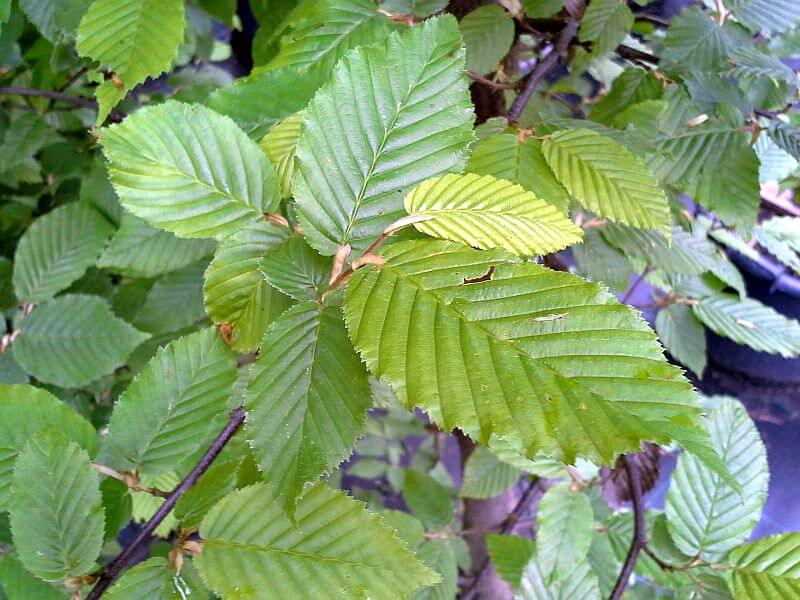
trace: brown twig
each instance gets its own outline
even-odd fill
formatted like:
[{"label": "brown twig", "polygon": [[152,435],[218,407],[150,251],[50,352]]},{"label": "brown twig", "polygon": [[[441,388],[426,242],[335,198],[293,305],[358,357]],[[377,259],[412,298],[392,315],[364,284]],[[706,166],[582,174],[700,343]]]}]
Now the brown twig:
[{"label": "brown twig", "polygon": [[101,464],[92,462],[91,465],[95,470],[107,476],[122,482],[133,492],[141,492],[162,498],[169,498],[170,492],[162,490],[156,487],[151,487],[141,486],[141,480],[136,476],[129,473],[122,473]]},{"label": "brown twig", "polygon": [[636,464],[632,454],[626,454],[623,460],[629,479],[632,498],[634,525],[633,535],[630,547],[624,563],[612,592],[608,600],[620,600],[624,591],[633,572],[640,552],[647,546],[646,518],[639,474]]},{"label": "brown twig", "polygon": [[568,47],[576,35],[579,27],[579,21],[572,18],[567,18],[564,26],[551,52],[539,62],[529,76],[523,89],[514,100],[508,112],[507,118],[511,122],[516,122],[519,118],[532,96],[539,83],[552,68],[561,60],[565,58]]},{"label": "brown twig", "polygon": [[474,81],[480,83],[498,91],[505,90],[518,89],[518,83],[500,83],[487,78],[480,74],[473,71],[467,71],[468,77]]},{"label": "brown twig", "polygon": [[226,425],[196,465],[169,495],[133,541],[112,561],[101,570],[96,584],[86,597],[86,600],[98,600],[118,576],[130,563],[137,554],[140,548],[146,544],[157,528],[172,510],[182,495],[192,488],[199,478],[203,475],[243,423],[245,418],[245,412],[244,407],[240,406],[230,412],[229,419]]},{"label": "brown twig", "polygon": [[659,57],[651,54],[623,44],[620,44],[615,50],[617,54],[623,58],[638,62],[645,62],[657,65],[660,61]]},{"label": "brown twig", "polygon": [[21,315],[17,323],[17,327],[12,331],[1,336],[0,337],[0,355],[4,353],[9,348],[21,331],[19,327],[20,322],[33,310],[33,304],[26,302],[20,305]]},{"label": "brown twig", "polygon": [[[58,91],[42,90],[19,87],[0,87],[0,95],[16,95],[47,98],[56,101],[66,102],[76,106],[97,110],[98,106],[96,101],[63,93]],[[118,110],[111,110],[109,116],[114,121],[121,121],[126,115]]]}]

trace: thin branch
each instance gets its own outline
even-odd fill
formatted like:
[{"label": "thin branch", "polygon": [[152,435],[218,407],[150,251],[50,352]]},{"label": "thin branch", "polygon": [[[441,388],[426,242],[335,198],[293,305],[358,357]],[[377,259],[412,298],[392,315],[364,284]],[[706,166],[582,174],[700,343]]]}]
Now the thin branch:
[{"label": "thin branch", "polygon": [[649,274],[656,268],[652,265],[648,265],[638,277],[634,281],[630,286],[620,301],[622,304],[626,304],[631,298],[640,285],[642,284],[648,274]]},{"label": "thin branch", "polygon": [[[16,95],[47,98],[56,101],[66,102],[76,106],[97,110],[98,106],[96,101],[63,93],[58,91],[42,90],[19,87],[0,87],[0,95]],[[112,120],[116,121],[120,121],[125,117],[124,113],[116,110],[112,110],[109,115]]]},{"label": "thin branch", "polygon": [[500,83],[487,78],[480,74],[470,70],[466,74],[474,81],[480,83],[489,87],[496,91],[516,89],[518,88],[518,83]]},{"label": "thin branch", "polygon": [[632,454],[626,454],[623,459],[630,483],[632,498],[634,525],[633,535],[630,547],[624,563],[609,600],[620,600],[626,588],[640,553],[647,545],[646,518],[639,473]]},{"label": "thin branch", "polygon": [[567,49],[577,33],[580,22],[572,18],[568,18],[551,52],[538,63],[528,78],[524,88],[512,103],[508,113],[508,119],[511,123],[517,121],[528,103],[539,83],[550,70],[561,60],[566,57]]},{"label": "thin branch", "polygon": [[659,57],[632,47],[622,44],[620,44],[615,51],[620,57],[639,62],[645,62],[657,65],[660,61]]},{"label": "thin branch", "polygon": [[131,562],[138,552],[149,540],[157,528],[172,510],[182,495],[192,488],[199,478],[203,475],[243,423],[245,418],[245,412],[244,407],[240,406],[230,412],[228,422],[196,465],[169,495],[169,496],[145,525],[135,539],[112,561],[101,570],[98,581],[86,597],[86,600],[98,600],[119,575]]},{"label": "thin branch", "polygon": [[107,476],[122,482],[133,492],[141,492],[162,498],[169,498],[170,492],[162,490],[156,487],[150,487],[142,486],[138,477],[129,473],[122,473],[101,464],[92,462],[91,465],[95,470]]}]

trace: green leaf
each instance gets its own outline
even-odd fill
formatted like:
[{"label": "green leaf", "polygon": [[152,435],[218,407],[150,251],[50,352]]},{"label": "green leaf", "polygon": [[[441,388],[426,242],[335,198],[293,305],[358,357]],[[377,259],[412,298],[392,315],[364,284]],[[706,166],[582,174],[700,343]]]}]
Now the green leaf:
[{"label": "green leaf", "polygon": [[297,141],[301,131],[302,122],[305,116],[304,111],[298,111],[276,124],[260,141],[259,145],[275,167],[280,182],[281,198],[287,198],[291,197],[291,184],[294,172],[294,158]]},{"label": "green leaf", "polygon": [[107,449],[112,461],[111,466],[122,471],[137,471],[150,475],[160,475],[172,469],[178,461],[205,445],[215,432],[214,426],[227,407],[226,401],[236,380],[236,363],[233,355],[215,329],[206,329],[175,341],[161,348],[118,400],[108,426]]},{"label": "green leaf", "polygon": [[202,291],[205,262],[202,261],[164,275],[150,288],[144,303],[136,314],[134,323],[138,328],[153,334],[161,334],[174,332],[190,326],[205,318],[206,314],[203,305],[203,295]]},{"label": "green leaf", "polygon": [[583,600],[600,600],[600,591],[598,581],[589,564],[584,560],[571,562],[569,570],[564,577],[557,581],[548,583],[546,575],[536,559],[532,559],[525,568],[522,577],[520,592],[515,598],[519,600],[573,600],[579,598]]},{"label": "green leaf", "polygon": [[140,344],[150,337],[114,315],[107,301],[96,296],[74,295],[64,295],[36,307],[20,324],[20,332],[13,345],[14,358],[29,374],[43,382],[50,383],[64,387],[80,387],[110,373],[124,364],[129,354]]},{"label": "green leaf", "polygon": [[18,559],[12,555],[4,553],[0,558],[0,589],[7,600],[65,600],[66,596],[64,592],[34,576],[24,568]]},{"label": "green leaf", "polygon": [[449,0],[383,0],[382,4],[382,8],[392,14],[408,15],[412,15],[419,18],[425,18],[443,9],[447,6]]},{"label": "green leaf", "polygon": [[726,561],[733,568],[726,573],[726,579],[737,600],[772,600],[778,598],[792,598],[800,594],[800,533],[787,533],[767,537],[747,544],[743,544],[732,550]]},{"label": "green leaf", "polygon": [[683,454],[678,459],[678,465],[673,473],[666,503],[667,526],[677,547],[688,556],[700,556],[708,562],[718,562],[730,551],[746,540],[759,519],[766,496],[769,476],[765,449],[758,432],[743,406],[733,398],[719,397],[717,405],[707,418],[713,444],[732,476],[741,486],[740,494],[690,454]]},{"label": "green leaf", "polygon": [[707,363],[705,330],[689,306],[682,304],[672,304],[661,309],[656,318],[655,327],[660,340],[665,347],[673,357],[701,378]]},{"label": "green leaf", "polygon": [[786,317],[756,300],[748,298],[740,298],[736,295],[720,293],[701,299],[699,303],[693,306],[694,313],[709,329],[740,344],[746,345],[756,350],[789,358],[800,355],[800,325],[797,321]]},{"label": "green leaf", "polygon": [[181,237],[226,237],[265,212],[274,211],[280,201],[278,180],[274,169],[265,155],[230,119],[199,105],[188,105],[169,100],[163,104],[144,108],[120,123],[100,130],[100,140],[109,165],[110,178],[124,207],[152,225],[172,232]]},{"label": "green leaf", "polygon": [[295,523],[291,522],[271,497],[265,485],[259,484],[236,491],[226,497],[207,514],[199,531],[204,540],[203,553],[195,558],[195,563],[208,587],[224,598],[258,598],[262,600],[335,596],[354,598],[403,596],[422,586],[435,584],[439,578],[414,557],[400,540],[360,503],[352,500],[343,493],[319,484],[310,489],[298,502]]},{"label": "green leaf", "polygon": [[64,42],[68,42],[74,39],[75,33],[82,16],[89,5],[90,0],[21,0],[18,5],[27,18],[49,42],[55,45]]},{"label": "green leaf", "polygon": [[41,430],[50,427],[57,428],[68,438],[87,451],[90,456],[96,455],[98,450],[97,436],[93,426],[57,398],[45,390],[26,385],[12,385],[0,384],[0,512],[7,510],[10,502],[11,479],[14,463],[18,454],[35,434]]},{"label": "green leaf", "polygon": [[529,136],[520,141],[519,137],[513,133],[504,133],[482,139],[471,147],[471,152],[467,168],[468,172],[480,175],[489,175],[516,183],[557,208],[566,216],[569,204],[569,194],[554,176],[543,156],[541,141]]},{"label": "green leaf", "polygon": [[321,256],[298,236],[291,236],[282,243],[268,250],[264,256],[261,267],[267,281],[276,288],[291,297],[300,300],[313,300],[318,298],[327,287],[332,265],[330,258]]},{"label": "green leaf", "polygon": [[603,284],[616,291],[623,292],[628,289],[632,272],[632,268],[624,252],[606,242],[598,229],[593,228],[585,230],[583,243],[572,248],[573,257],[577,268],[577,273],[589,280]]},{"label": "green leaf", "polygon": [[129,214],[124,214],[120,227],[97,262],[97,266],[128,277],[152,278],[184,267],[212,253],[215,248],[212,240],[190,240],[178,238],[174,234],[150,226],[144,220]]},{"label": "green leaf", "polygon": [[550,487],[540,501],[537,514],[538,527],[537,534],[537,549],[536,562],[547,581],[553,582],[567,577],[576,563],[580,563],[585,559],[590,547],[594,520],[589,498],[582,492],[572,491],[567,483],[563,483]]},{"label": "green leaf", "polygon": [[521,0],[521,3],[527,17],[530,18],[541,18],[550,17],[561,10],[564,6],[564,0]]},{"label": "green leaf", "polygon": [[208,595],[190,562],[185,563],[181,571],[177,571],[163,557],[153,557],[139,563],[123,573],[119,580],[106,592],[106,597],[110,600],[138,600],[146,598],[150,600],[179,600],[189,597],[193,600],[204,600]]},{"label": "green leaf", "polygon": [[[145,492],[130,492],[132,503],[132,517],[135,522],[144,523],[152,517],[161,505],[165,502],[164,498],[155,496]],[[180,483],[180,479],[174,470],[161,475],[155,476],[144,475],[141,479],[141,486],[152,487],[163,490],[172,490]],[[170,513],[155,530],[155,535],[162,537],[168,537],[173,530],[179,525],[174,513]]]},{"label": "green leaf", "polygon": [[364,432],[366,411],[372,402],[366,373],[349,342],[339,308],[322,306],[315,302],[306,301],[288,310],[271,325],[261,345],[260,354],[251,371],[245,402],[247,413],[245,431],[258,463],[270,486],[283,505],[291,511],[305,484],[332,470],[351,453],[355,441]]},{"label": "green leaf", "polygon": [[313,81],[318,87],[328,80],[338,60],[346,56],[350,49],[378,44],[385,39],[395,25],[381,12],[373,0],[321,0],[307,5],[302,17],[291,21],[286,34],[282,37],[279,53],[266,65],[266,69],[277,69],[289,66],[300,67],[303,71],[303,76]]},{"label": "green leaf", "polygon": [[207,105],[216,112],[230,117],[246,132],[256,139],[261,138],[278,123],[305,108],[318,88],[319,83],[306,76],[300,67],[286,67],[281,69],[255,72],[248,77],[237,79],[234,83],[215,90],[208,98]]},{"label": "green leaf", "polygon": [[519,536],[487,534],[485,539],[489,556],[497,574],[511,586],[513,590],[519,591],[523,573],[526,566],[534,556],[536,551],[535,543],[530,539]]},{"label": "green leaf", "polygon": [[646,101],[659,99],[663,93],[662,83],[652,73],[640,68],[624,70],[615,80],[609,92],[594,105],[590,114],[590,118],[600,123],[611,125],[616,115],[629,107]]},{"label": "green leaf", "polygon": [[80,203],[73,202],[58,208],[37,219],[21,237],[15,254],[13,282],[15,295],[21,301],[40,303],[52,298],[82,276],[96,261],[113,229],[98,212]]},{"label": "green leaf", "polygon": [[405,198],[405,207],[416,229],[431,236],[450,240],[485,249],[500,248],[519,255],[528,256],[557,251],[581,240],[582,231],[555,207],[548,204],[520,186],[489,175],[481,176],[472,173],[464,175],[451,174],[440,178],[429,179],[416,186]]},{"label": "green leaf", "polygon": [[503,7],[496,5],[479,6],[462,18],[459,25],[466,49],[466,68],[479,74],[483,74],[495,71],[508,52],[514,40],[515,29],[513,20]]},{"label": "green leaf", "polygon": [[773,120],[770,124],[768,132],[774,141],[782,148],[790,154],[796,159],[800,160],[800,129],[779,120]]},{"label": "green leaf", "polygon": [[403,497],[412,513],[429,529],[436,530],[444,528],[451,523],[454,515],[453,495],[451,490],[440,483],[430,475],[415,469],[410,469],[405,472],[403,483]]},{"label": "green leaf", "polygon": [[174,510],[174,516],[181,523],[182,527],[186,527],[199,525],[205,515],[215,504],[236,487],[239,465],[242,457],[236,457],[225,459],[218,457],[212,465],[201,477],[196,484],[179,499]]},{"label": "green leaf", "polygon": [[672,20],[664,41],[664,46],[661,57],[669,67],[677,71],[705,71],[719,69],[725,66],[727,57],[731,50],[741,44],[750,44],[748,33],[730,21],[726,21],[722,26],[699,8],[686,8]]},{"label": "green leaf", "polygon": [[577,454],[607,464],[621,451],[638,448],[640,440],[664,436],[663,430],[693,432],[700,411],[690,385],[682,378],[678,369],[666,363],[653,333],[635,311],[617,302],[605,289],[567,273],[553,271],[498,251],[477,251],[458,244],[434,241],[414,241],[392,244],[382,253],[387,261],[382,267],[357,269],[347,289],[345,312],[350,336],[373,375],[385,377],[408,407],[418,406],[446,430],[457,426],[484,444],[494,434],[509,441],[529,458],[544,450],[571,462]]},{"label": "green leaf", "polygon": [[414,600],[451,600],[456,597],[459,589],[458,584],[458,563],[453,541],[433,539],[421,546],[417,552],[417,557],[434,572],[440,575],[441,581],[434,586],[423,588],[410,597]]},{"label": "green leaf", "polygon": [[[98,98],[101,108],[97,123],[103,121],[108,113],[124,94],[149,77],[155,77],[168,70],[184,37],[185,16],[183,2],[176,0],[94,0],[79,25],[76,48],[79,54],[100,63],[102,67],[114,73],[121,85],[119,90],[113,81],[103,82],[98,90]],[[116,96],[110,103],[105,100],[109,96]]]},{"label": "green leaf", "polygon": [[712,269],[719,260],[715,247],[704,237],[698,237],[677,227],[671,227],[671,244],[663,235],[654,231],[638,230],[623,226],[610,224],[604,227],[601,232],[606,241],[619,249],[630,259],[636,259],[670,273],[687,274],[685,275],[700,274]]},{"label": "green leaf", "polygon": [[19,455],[14,468],[10,517],[13,538],[20,560],[28,571],[46,581],[57,581],[86,574],[93,570],[103,542],[104,517],[97,474],[90,464],[87,452],[52,427],[36,433]]},{"label": "green leaf", "polygon": [[755,33],[762,31],[777,33],[795,28],[800,21],[800,8],[794,0],[730,0],[724,5],[732,12],[736,19]]},{"label": "green leaf", "polygon": [[602,56],[614,50],[627,36],[634,24],[634,16],[627,4],[618,0],[591,0],[582,18],[579,33],[580,40],[593,42],[592,49],[592,54],[596,56]]},{"label": "green leaf", "polygon": [[732,63],[726,74],[737,78],[748,77],[757,78],[761,77],[772,78],[785,83],[789,86],[798,86],[798,77],[792,69],[785,64],[776,56],[769,54],[750,45],[733,48],[729,57],[729,62]]},{"label": "green leaf", "polygon": [[[308,108],[296,152],[296,168],[293,188],[303,233],[311,245],[325,254],[334,254],[340,244],[350,243],[355,251],[363,251],[386,226],[403,215],[402,198],[413,186],[430,177],[464,168],[467,144],[473,139],[471,104],[464,72],[464,54],[455,18],[447,16],[428,20],[404,33],[391,35],[384,45],[354,50],[337,67],[331,80],[315,97]],[[371,86],[364,86],[363,81],[374,81]],[[332,129],[331,122],[341,123]]]},{"label": "green leaf", "polygon": [[518,480],[522,473],[520,470],[499,459],[490,451],[478,445],[469,457],[464,468],[463,483],[460,492],[461,497],[483,499],[490,498],[498,495],[505,491]]},{"label": "green leaf", "polygon": [[753,229],[754,236],[760,245],[786,265],[792,268],[795,272],[800,273],[800,233],[800,218],[794,217],[772,217]]},{"label": "green leaf", "polygon": [[556,176],[575,198],[579,200],[586,208],[612,220],[637,227],[658,229],[668,235],[671,222],[667,199],[642,161],[616,142],[588,129],[559,130],[542,143],[543,154]]},{"label": "green leaf", "polygon": [[286,229],[262,220],[248,225],[220,244],[213,260],[206,271],[203,289],[205,309],[213,322],[220,324],[227,323],[233,327],[231,338],[232,347],[240,351],[251,351],[258,346],[270,322],[288,307],[288,298],[267,283],[260,267],[264,254],[285,240],[288,233]]}]

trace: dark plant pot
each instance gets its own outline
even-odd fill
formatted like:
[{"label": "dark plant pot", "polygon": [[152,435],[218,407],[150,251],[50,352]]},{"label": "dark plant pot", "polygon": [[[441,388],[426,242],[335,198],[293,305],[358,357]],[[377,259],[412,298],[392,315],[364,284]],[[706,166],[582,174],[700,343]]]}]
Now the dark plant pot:
[{"label": "dark plant pot", "polygon": [[[757,260],[753,260],[733,250],[729,250],[729,256],[740,269],[744,278],[749,296],[771,307],[787,317],[800,320],[800,279],[785,266],[764,255],[760,255]],[[778,383],[800,383],[800,358],[788,359],[775,355],[759,352],[707,331],[707,353],[710,360],[727,370],[739,373],[764,381]]]}]

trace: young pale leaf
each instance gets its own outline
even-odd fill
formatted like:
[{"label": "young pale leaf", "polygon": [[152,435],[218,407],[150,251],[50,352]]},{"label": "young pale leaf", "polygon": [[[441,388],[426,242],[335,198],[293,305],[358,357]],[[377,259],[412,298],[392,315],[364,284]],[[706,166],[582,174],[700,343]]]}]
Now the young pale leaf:
[{"label": "young pale leaf", "polygon": [[139,563],[123,573],[119,580],[108,590],[106,597],[110,600],[175,600],[181,599],[204,600],[209,597],[190,562],[185,563],[179,572],[162,557],[153,557]]},{"label": "young pale leaf", "polygon": [[737,600],[774,600],[778,598],[792,598],[800,596],[800,533],[788,533],[768,537],[749,543],[740,545],[732,550],[726,561],[733,569],[725,573],[729,586]]},{"label": "young pale leaf", "polygon": [[469,457],[464,468],[464,479],[460,493],[461,497],[482,499],[491,498],[505,491],[518,480],[522,473],[518,469],[496,457],[491,451],[479,445]]},{"label": "young pale leaf", "polygon": [[297,141],[301,131],[302,122],[305,116],[304,111],[300,111],[288,117],[277,124],[260,140],[259,145],[275,166],[280,183],[281,197],[286,198],[291,197],[291,183],[294,172],[294,158]]},{"label": "young pale leaf", "polygon": [[568,484],[559,484],[548,489],[539,505],[537,519],[539,525],[536,542],[537,548],[536,561],[546,580],[552,582],[565,579],[570,573],[575,563],[585,559],[590,547],[594,520],[589,498],[581,491],[572,491]]},{"label": "young pale leaf", "polygon": [[8,600],[65,600],[66,596],[63,590],[36,577],[24,568],[19,559],[9,553],[4,553],[0,558],[0,587]]},{"label": "young pale leaf", "polygon": [[479,7],[463,17],[459,24],[466,48],[466,69],[482,74],[495,71],[500,63],[506,56],[514,40],[514,24],[513,20],[503,7],[494,4]]},{"label": "young pale leaf", "polygon": [[276,69],[292,66],[302,69],[303,75],[318,87],[327,81],[338,60],[346,56],[348,51],[359,46],[376,45],[383,41],[396,25],[380,11],[374,0],[320,0],[306,4],[302,18],[293,19],[286,33],[282,38],[279,53],[266,65],[265,69]]},{"label": "young pale leaf", "polygon": [[756,350],[790,358],[800,355],[800,324],[795,320],[787,318],[770,307],[750,298],[741,298],[732,294],[720,293],[703,298],[698,304],[692,306],[695,314],[709,329],[722,336],[727,337],[740,344],[744,344]]},{"label": "young pale leaf", "polygon": [[280,198],[278,180],[274,168],[262,151],[228,118],[220,115],[203,106],[169,101],[140,110],[120,123],[100,130],[100,141],[109,164],[110,177],[123,206],[152,225],[172,232],[181,237],[226,237],[265,212],[276,211]]},{"label": "young pale leaf", "polygon": [[704,435],[699,424],[700,407],[689,383],[666,361],[652,331],[634,310],[618,303],[604,288],[564,272],[555,272],[537,264],[524,262],[501,251],[478,251],[453,243],[421,240],[392,244],[383,253],[387,261],[382,267],[358,269],[348,286],[344,309],[351,338],[375,377],[385,376],[406,405],[422,407],[444,430],[458,427],[484,443],[494,434],[506,438],[529,458],[540,450],[560,456],[570,463],[578,454],[600,463],[610,463],[619,452],[638,448],[640,440],[678,436]]},{"label": "young pale leaf", "polygon": [[97,266],[127,277],[148,278],[155,277],[184,267],[212,253],[215,247],[212,240],[191,240],[179,238],[173,234],[150,226],[146,221],[130,214],[124,214],[119,230],[115,234],[109,245],[97,261]]},{"label": "young pale leaf", "polygon": [[245,402],[247,413],[245,431],[259,465],[269,485],[282,504],[291,511],[305,484],[315,480],[323,473],[333,469],[350,454],[357,438],[363,433],[367,410],[372,402],[366,372],[349,343],[339,308],[331,307],[324,308],[316,302],[306,301],[288,310],[270,326],[250,375]]},{"label": "young pale leaf", "polygon": [[57,208],[36,220],[21,237],[15,254],[13,280],[15,296],[21,301],[40,303],[52,298],[82,276],[89,267],[93,265],[114,228],[97,212],[81,203],[74,202]]},{"label": "young pale leaf", "polygon": [[583,600],[601,600],[600,591],[597,577],[593,572],[588,562],[584,560],[572,561],[569,566],[569,570],[562,579],[548,583],[546,574],[535,558],[527,564],[523,573],[520,588],[520,593],[515,596],[515,600],[574,600],[579,598]]},{"label": "young pale leaf", "polygon": [[303,69],[296,67],[286,67],[281,69],[265,71],[260,70],[247,77],[238,79],[233,84],[216,89],[208,98],[207,105],[215,111],[231,118],[253,138],[260,139],[278,123],[305,108],[320,85],[311,78],[306,77]]},{"label": "young pale leaf", "polygon": [[326,289],[332,266],[332,260],[328,257],[322,257],[301,238],[297,236],[292,236],[279,245],[272,248],[266,253],[261,264],[262,270],[267,281],[276,288],[295,299],[302,300],[315,300]]},{"label": "young pale leaf", "polygon": [[765,449],[758,432],[743,406],[737,400],[721,397],[715,409],[710,412],[708,420],[712,441],[718,453],[725,462],[731,475],[741,486],[740,492],[734,489],[690,454],[683,454],[678,459],[678,465],[673,474],[666,502],[667,525],[677,547],[688,556],[700,556],[708,562],[718,562],[731,550],[746,540],[759,519],[766,495],[769,476]]},{"label": "young pale leaf", "polygon": [[520,186],[488,175],[482,176],[470,173],[465,175],[450,174],[443,177],[426,180],[414,188],[405,199],[405,207],[417,230],[432,236],[451,240],[485,249],[500,248],[519,255],[528,256],[554,252],[581,241],[582,231],[555,207],[548,204]]},{"label": "young pale leaf", "polygon": [[588,129],[560,130],[542,142],[542,150],[546,160],[558,179],[586,208],[612,220],[641,228],[657,229],[669,236],[671,221],[667,199],[642,161],[617,142]]},{"label": "young pale leaf", "polygon": [[87,574],[93,569],[103,543],[104,519],[97,472],[91,467],[87,452],[54,428],[47,428],[34,435],[19,455],[14,468],[10,517],[13,540],[20,559],[27,570],[45,581],[55,581]]},{"label": "young pale leaf", "polygon": [[114,315],[107,301],[97,296],[77,295],[63,295],[37,307],[20,323],[20,332],[13,346],[14,357],[29,374],[41,381],[65,387],[80,387],[112,372],[124,364],[131,351],[150,337]]},{"label": "young pale leaf", "polygon": [[486,538],[487,550],[495,570],[515,591],[519,590],[525,567],[536,554],[536,546],[532,539],[520,536],[488,534]]},{"label": "young pale leaf", "polygon": [[623,41],[630,31],[634,23],[634,16],[627,4],[618,0],[591,0],[581,22],[579,33],[580,41],[593,41],[592,52],[594,56],[602,56],[614,50]]},{"label": "young pale leaf", "polygon": [[408,469],[403,479],[403,497],[412,513],[428,528],[435,530],[444,528],[451,523],[454,514],[453,495],[451,490],[440,483],[430,475],[416,469]]},{"label": "young pale leaf", "polygon": [[214,424],[227,407],[226,402],[236,378],[235,358],[215,329],[206,329],[175,341],[160,349],[117,401],[108,427],[107,450],[114,468],[151,475],[159,475],[173,469],[176,463],[205,444],[213,433]]},{"label": "young pale leaf", "polygon": [[205,309],[213,322],[220,324],[226,323],[232,326],[231,343],[237,351],[251,351],[258,346],[270,322],[288,307],[289,300],[267,282],[260,268],[265,253],[287,239],[288,230],[262,220],[247,225],[220,245],[205,274],[203,289]]},{"label": "young pale leaf", "polygon": [[208,587],[224,598],[258,598],[262,600],[337,596],[347,598],[403,596],[423,586],[435,584],[439,578],[412,555],[400,540],[360,503],[352,500],[343,493],[318,484],[305,493],[298,503],[293,523],[274,500],[264,483],[233,492],[216,505],[205,517],[199,532],[204,540],[202,553],[195,558],[195,563]]},{"label": "young pale leaf", "polygon": [[[102,66],[115,74],[117,81],[108,80],[101,84],[97,94],[101,109],[97,122],[102,122],[116,103],[129,91],[148,77],[155,77],[167,70],[177,54],[178,48],[183,40],[185,23],[183,2],[179,0],[94,0],[81,21],[78,30],[77,49],[79,54],[99,62]],[[104,99],[112,96],[114,101],[107,103]],[[121,86],[119,90],[117,80]]]},{"label": "young pale leaf", "polygon": [[0,512],[8,510],[10,501],[11,479],[14,463],[18,454],[38,431],[49,427],[58,428],[63,435],[76,443],[93,457],[98,451],[97,435],[91,424],[50,393],[42,389],[26,385],[10,385],[0,384]]},{"label": "young pale leaf", "polygon": [[682,304],[672,304],[660,310],[656,318],[655,327],[660,340],[672,356],[701,378],[706,365],[706,345],[705,330],[689,306]]},{"label": "young pale leaf", "polygon": [[[302,133],[297,143],[295,176],[293,188],[303,233],[311,245],[325,254],[334,254],[340,244],[350,243],[355,251],[364,250],[387,225],[403,215],[402,198],[413,186],[430,177],[464,168],[468,143],[473,139],[471,102],[464,73],[464,54],[455,18],[446,16],[428,20],[402,34],[392,34],[384,45],[355,49],[337,67],[330,82],[317,94],[307,110]],[[372,81],[372,85],[364,86],[364,81]]]},{"label": "young pale leaf", "polygon": [[557,208],[566,216],[569,204],[569,194],[554,176],[543,156],[541,149],[541,141],[529,136],[520,141],[519,136],[512,133],[503,133],[498,135],[481,139],[472,148],[467,168],[468,172],[480,175],[489,175],[516,183]]}]

